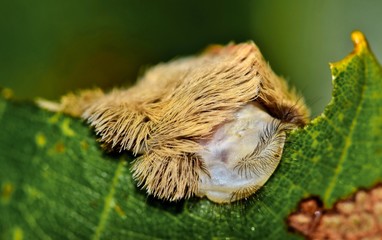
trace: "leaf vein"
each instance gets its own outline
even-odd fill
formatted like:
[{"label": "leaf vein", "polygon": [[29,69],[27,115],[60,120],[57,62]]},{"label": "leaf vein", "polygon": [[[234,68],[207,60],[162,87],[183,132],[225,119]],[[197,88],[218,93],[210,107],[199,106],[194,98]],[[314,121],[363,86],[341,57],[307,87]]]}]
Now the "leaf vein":
[{"label": "leaf vein", "polygon": [[105,198],[104,201],[104,207],[99,220],[94,236],[91,239],[96,240],[100,239],[102,233],[106,225],[108,216],[109,216],[110,211],[114,205],[114,197],[117,185],[118,185],[118,180],[122,173],[123,175],[123,171],[125,164],[125,162],[121,160],[118,165],[113,178],[112,181],[109,193],[108,194]]},{"label": "leaf vein", "polygon": [[[337,184],[339,175],[340,175],[343,169],[343,166],[347,158],[349,151],[349,149],[352,144],[352,136],[354,135],[355,129],[357,125],[359,116],[361,112],[363,100],[365,99],[365,93],[366,83],[365,85],[366,77],[366,71],[367,70],[363,69],[363,75],[361,88],[359,100],[357,104],[356,111],[356,112],[350,126],[349,133],[345,138],[345,144],[343,148],[339,157],[339,160],[333,176],[324,194],[324,202],[327,203],[331,196],[335,187]],[[362,64],[365,69],[366,67],[364,60]]]}]

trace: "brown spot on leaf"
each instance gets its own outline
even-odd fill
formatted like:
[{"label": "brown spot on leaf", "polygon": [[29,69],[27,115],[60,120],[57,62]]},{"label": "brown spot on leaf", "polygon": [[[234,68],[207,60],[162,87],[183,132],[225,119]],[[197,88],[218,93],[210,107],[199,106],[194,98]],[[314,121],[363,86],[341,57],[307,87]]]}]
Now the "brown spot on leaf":
[{"label": "brown spot on leaf", "polygon": [[62,142],[58,142],[55,146],[54,148],[55,152],[59,153],[63,153],[65,151],[65,147],[63,143]]},{"label": "brown spot on leaf", "polygon": [[84,140],[80,142],[82,143],[80,145],[82,150],[87,151],[89,147],[89,144],[85,141]]},{"label": "brown spot on leaf", "polygon": [[114,206],[114,209],[119,216],[123,218],[126,217],[126,214],[121,207],[117,204]]},{"label": "brown spot on leaf", "polygon": [[13,191],[14,193],[14,187],[12,183],[7,182],[2,185],[2,186],[0,194],[1,198],[1,202],[4,203],[8,203],[11,198]]},{"label": "brown spot on leaf", "polygon": [[289,215],[287,222],[290,229],[299,233],[310,239],[380,239],[382,235],[382,183],[368,190],[359,190],[349,198],[336,202],[332,209],[323,209],[321,200],[317,197],[313,197],[302,200],[299,205],[298,210]]},{"label": "brown spot on leaf", "polygon": [[7,88],[2,88],[4,89],[0,89],[1,90],[1,94],[4,99],[11,99],[13,96],[13,91],[11,89]]}]

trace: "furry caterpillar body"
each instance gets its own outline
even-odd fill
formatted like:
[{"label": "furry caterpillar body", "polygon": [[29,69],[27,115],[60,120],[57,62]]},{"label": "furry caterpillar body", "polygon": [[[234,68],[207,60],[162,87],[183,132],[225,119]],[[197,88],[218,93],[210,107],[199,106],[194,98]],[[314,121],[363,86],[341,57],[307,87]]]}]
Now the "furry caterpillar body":
[{"label": "furry caterpillar body", "polygon": [[232,202],[250,196],[264,184],[276,168],[280,160],[285,139],[285,131],[305,125],[308,118],[308,111],[301,98],[288,88],[286,82],[275,74],[264,60],[259,50],[253,42],[242,44],[212,47],[199,56],[183,58],[154,66],[130,89],[116,89],[106,94],[99,90],[88,90],[63,96],[60,103],[56,104],[44,101],[39,102],[41,106],[54,111],[60,111],[86,120],[95,129],[105,149],[123,151],[128,150],[141,155],[133,162],[132,171],[138,185],[146,189],[147,193],[166,200],[173,201],[194,196],[207,196],[210,200],[220,203]]}]

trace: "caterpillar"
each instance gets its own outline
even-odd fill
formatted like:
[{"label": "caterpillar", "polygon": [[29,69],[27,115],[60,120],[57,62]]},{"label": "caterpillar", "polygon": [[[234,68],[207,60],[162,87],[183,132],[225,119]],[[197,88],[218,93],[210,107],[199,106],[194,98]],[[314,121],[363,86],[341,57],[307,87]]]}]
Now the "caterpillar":
[{"label": "caterpillar", "polygon": [[215,203],[230,203],[250,196],[263,186],[272,174],[280,161],[286,136],[286,131],[303,126],[307,123],[310,113],[303,100],[293,88],[289,88],[285,80],[274,73],[253,41],[239,44],[229,44],[225,46],[212,46],[199,55],[182,58],[159,64],[151,68],[137,81],[136,85],[126,89],[114,89],[106,93],[99,89],[85,90],[64,95],[58,103],[43,100],[38,103],[48,110],[61,112],[84,119],[95,130],[103,147],[111,151],[130,151],[137,156],[132,165],[132,173],[137,185],[146,190],[148,194],[164,200],[175,201],[195,196],[206,197]]}]

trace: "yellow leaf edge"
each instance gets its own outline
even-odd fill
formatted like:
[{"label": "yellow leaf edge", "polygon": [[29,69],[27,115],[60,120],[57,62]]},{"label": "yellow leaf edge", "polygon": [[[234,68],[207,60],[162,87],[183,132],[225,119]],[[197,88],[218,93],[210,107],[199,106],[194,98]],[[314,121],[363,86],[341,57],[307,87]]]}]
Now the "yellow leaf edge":
[{"label": "yellow leaf edge", "polygon": [[351,39],[353,43],[354,47],[352,52],[349,54],[343,59],[337,62],[331,63],[329,63],[333,79],[337,74],[335,73],[341,72],[347,67],[349,62],[355,57],[357,56],[370,55],[377,63],[377,61],[374,55],[370,49],[368,42],[365,36],[361,31],[357,30],[351,33]]}]

